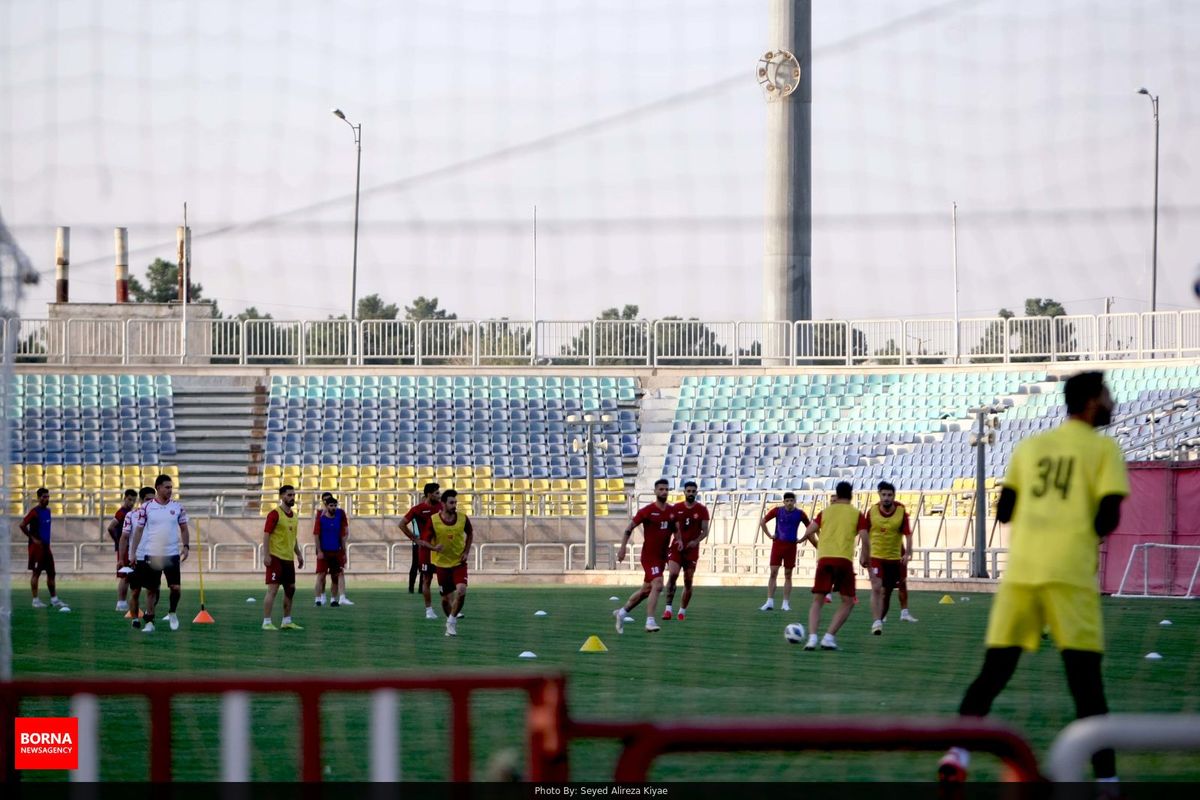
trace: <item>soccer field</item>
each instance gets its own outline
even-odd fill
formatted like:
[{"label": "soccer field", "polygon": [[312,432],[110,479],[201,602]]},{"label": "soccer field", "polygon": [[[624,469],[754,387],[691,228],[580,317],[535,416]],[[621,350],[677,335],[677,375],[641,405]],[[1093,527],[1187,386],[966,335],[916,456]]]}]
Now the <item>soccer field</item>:
[{"label": "soccer field", "polygon": [[[137,633],[113,609],[113,591],[107,583],[62,583],[61,593],[74,609],[70,615],[31,609],[18,581],[13,619],[17,678],[123,675],[334,675],[388,671],[443,674],[462,670],[563,672],[568,678],[570,714],[578,718],[625,719],[818,714],[879,717],[950,716],[980,665],[989,594],[940,606],[940,594],[914,593],[911,605],[919,624],[901,624],[894,608],[884,637],[869,636],[869,611],[860,606],[839,636],[840,652],[806,652],[782,638],[786,622],[806,621],[808,594],[798,588],[793,613],[757,611],[764,592],[757,588],[698,588],[686,622],[664,622],[661,633],[642,632],[643,614],[618,637],[612,627],[610,595],[625,598],[633,587],[474,587],[456,638],[445,638],[443,622],[423,620],[420,598],[395,585],[351,584],[354,608],[312,608],[310,589],[299,590],[295,617],[305,631],[262,632],[262,584],[224,585],[208,593],[215,626],[192,626],[198,595],[186,586],[180,632]],[[1200,603],[1104,599],[1108,649],[1104,671],[1110,707],[1119,712],[1200,712]],[[651,777],[667,780],[929,780],[937,754],[855,755],[802,754],[669,756],[658,761]],[[995,705],[994,716],[1023,730],[1040,757],[1074,713],[1056,652],[1050,647],[1023,659],[1016,678]],[[448,775],[448,704],[436,695],[405,693],[401,701],[402,778],[439,781]],[[253,702],[253,775],[256,780],[298,779],[299,710],[292,698],[259,698]],[[104,780],[144,780],[148,773],[148,714],[141,700],[102,701],[102,776]],[[212,780],[219,776],[218,713],[214,699],[184,698],[175,703],[174,768],[177,779]],[[334,696],[323,705],[326,780],[361,779],[367,775],[367,702],[362,696]],[[479,694],[473,705],[475,774],[481,777],[500,753],[523,750],[523,697]],[[1119,755],[1119,771],[1124,780],[1200,780],[1200,756]],[[618,748],[613,742],[580,742],[571,749],[571,778],[578,780],[610,779]],[[22,715],[63,715],[67,701],[36,701],[22,705]],[[589,634],[598,634],[610,650],[602,655],[577,652]],[[972,778],[996,777],[996,761],[980,757]],[[62,773],[27,774],[27,779],[62,779]],[[522,650],[534,650],[537,660],[518,659]],[[1144,660],[1151,650],[1163,654],[1161,661]]]}]

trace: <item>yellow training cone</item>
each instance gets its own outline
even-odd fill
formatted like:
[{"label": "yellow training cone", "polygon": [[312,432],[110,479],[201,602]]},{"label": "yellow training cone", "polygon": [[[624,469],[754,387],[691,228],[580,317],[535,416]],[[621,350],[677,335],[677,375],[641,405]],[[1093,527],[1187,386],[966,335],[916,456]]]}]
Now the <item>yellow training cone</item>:
[{"label": "yellow training cone", "polygon": [[953,598],[947,594],[940,599],[939,604],[954,604],[955,602]]},{"label": "yellow training cone", "polygon": [[598,636],[593,635],[588,637],[588,638],[580,648],[580,652],[607,652],[608,649]]}]

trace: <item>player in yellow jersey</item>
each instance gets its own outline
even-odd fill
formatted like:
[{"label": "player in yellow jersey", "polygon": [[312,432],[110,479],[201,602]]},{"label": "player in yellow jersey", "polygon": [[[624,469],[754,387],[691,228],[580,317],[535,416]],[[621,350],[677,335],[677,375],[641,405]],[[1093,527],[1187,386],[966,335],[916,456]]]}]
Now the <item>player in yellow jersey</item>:
[{"label": "player in yellow jersey", "polygon": [[798,544],[810,541],[817,545],[817,569],[812,590],[813,598],[809,614],[809,636],[804,650],[817,649],[817,632],[826,594],[836,589],[841,597],[841,603],[820,643],[823,650],[838,650],[835,635],[852,613],[856,592],[853,560],[856,537],[860,543],[860,564],[866,568],[870,552],[867,536],[868,525],[866,519],[852,504],[853,486],[844,480],[835,486],[835,499],[809,525]]},{"label": "player in yellow jersey", "polygon": [[468,575],[467,560],[473,540],[473,531],[468,515],[457,513],[457,492],[450,488],[441,495],[441,509],[430,518],[431,528],[430,541],[420,541],[419,544],[431,550],[431,562],[435,569],[447,615],[445,636],[456,636],[456,626],[458,615],[467,594]]},{"label": "player in yellow jersey", "polygon": [[[907,571],[913,545],[912,534],[908,514],[903,504],[895,502],[895,486],[883,480],[877,487],[880,500],[868,509],[866,516],[869,526],[870,559],[869,574],[872,588],[871,607],[873,618],[871,631],[875,636],[883,633],[883,624],[889,610],[892,591],[900,584]],[[904,607],[901,616],[901,620],[916,622]]]},{"label": "player in yellow jersey", "polygon": [[273,604],[280,586],[284,588],[284,602],[283,615],[280,630],[302,630],[302,627],[292,621],[291,611],[295,590],[296,565],[303,569],[304,561],[302,551],[297,542],[298,516],[294,509],[295,501],[295,491],[293,485],[285,484],[279,488],[280,504],[268,514],[265,522],[263,547],[264,553],[265,581],[268,587],[264,603],[263,631],[277,630],[272,621]]},{"label": "player in yellow jersey", "polygon": [[[1130,492],[1123,454],[1115,441],[1095,431],[1110,423],[1114,404],[1101,372],[1082,372],[1067,380],[1064,391],[1068,419],[1057,429],[1028,438],[1015,448],[997,507],[997,520],[1011,523],[1008,562],[992,607],[986,635],[986,656],[981,672],[966,692],[958,712],[964,716],[983,717],[1015,672],[1022,650],[1037,651],[1045,626],[1062,654],[1068,686],[1080,718],[1108,713],[1101,675],[1103,636],[1100,598],[1096,581],[1099,543],[1119,524],[1121,502]],[[968,754],[960,748],[952,748],[938,765],[939,779],[958,782],[966,778]],[[1093,755],[1093,768],[1098,781],[1115,780],[1115,755],[1109,748]]]}]

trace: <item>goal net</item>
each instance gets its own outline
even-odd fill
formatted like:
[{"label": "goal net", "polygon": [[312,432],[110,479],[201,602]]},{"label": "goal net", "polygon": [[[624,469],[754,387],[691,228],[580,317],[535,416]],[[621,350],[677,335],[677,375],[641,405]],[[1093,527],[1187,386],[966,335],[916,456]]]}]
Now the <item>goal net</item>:
[{"label": "goal net", "polygon": [[1200,575],[1200,545],[1183,545],[1152,543],[1134,544],[1128,558],[1116,596],[1122,597],[1173,598],[1196,599],[1199,595],[1197,582]]}]

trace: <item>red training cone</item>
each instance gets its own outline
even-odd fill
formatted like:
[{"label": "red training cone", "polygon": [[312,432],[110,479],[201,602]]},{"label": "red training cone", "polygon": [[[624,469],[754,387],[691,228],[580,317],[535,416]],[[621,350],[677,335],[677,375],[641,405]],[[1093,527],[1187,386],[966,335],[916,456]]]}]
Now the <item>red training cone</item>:
[{"label": "red training cone", "polygon": [[209,612],[202,606],[200,611],[193,620],[193,624],[215,624],[215,620]]}]

